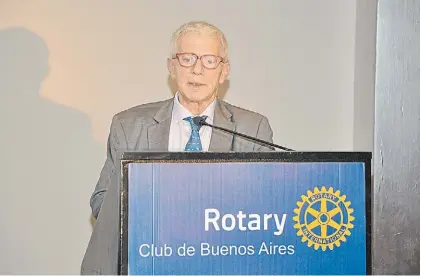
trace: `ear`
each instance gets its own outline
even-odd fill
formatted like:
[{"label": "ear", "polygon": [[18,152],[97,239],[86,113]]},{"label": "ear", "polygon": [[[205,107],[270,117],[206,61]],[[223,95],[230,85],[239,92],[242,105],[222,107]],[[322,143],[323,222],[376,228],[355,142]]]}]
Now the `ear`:
[{"label": "ear", "polygon": [[175,66],[173,62],[173,59],[169,58],[167,60],[167,67],[170,75],[172,79],[175,79]]},{"label": "ear", "polygon": [[229,74],[230,69],[230,65],[231,64],[227,63],[223,65],[222,71],[219,79],[219,83],[222,84],[227,78]]}]

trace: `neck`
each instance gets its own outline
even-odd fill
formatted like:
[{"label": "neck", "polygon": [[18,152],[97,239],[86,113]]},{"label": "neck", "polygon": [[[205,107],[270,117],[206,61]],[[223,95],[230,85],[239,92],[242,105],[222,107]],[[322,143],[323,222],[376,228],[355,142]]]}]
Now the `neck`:
[{"label": "neck", "polygon": [[195,116],[199,115],[204,112],[209,105],[216,99],[216,96],[214,94],[211,98],[204,100],[206,101],[198,102],[194,102],[190,101],[184,97],[180,94],[178,98],[179,101],[181,105],[183,105],[191,114]]}]

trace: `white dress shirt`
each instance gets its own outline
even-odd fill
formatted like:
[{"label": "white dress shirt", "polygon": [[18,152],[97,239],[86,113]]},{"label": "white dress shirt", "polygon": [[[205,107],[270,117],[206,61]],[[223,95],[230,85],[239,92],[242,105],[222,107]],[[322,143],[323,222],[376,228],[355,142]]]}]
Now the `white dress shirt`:
[{"label": "white dress shirt", "polygon": [[[178,91],[174,98],[174,103],[173,107],[171,125],[170,124],[169,141],[168,150],[171,151],[178,151],[176,152],[184,151],[186,145],[191,135],[192,130],[189,122],[182,119],[190,116],[194,116],[183,106],[182,106],[178,99]],[[203,151],[208,151],[210,143],[212,131],[212,128],[207,126],[202,126],[199,131]],[[214,117],[214,113],[216,101],[213,101],[200,116],[207,116],[206,122],[212,125]]]}]

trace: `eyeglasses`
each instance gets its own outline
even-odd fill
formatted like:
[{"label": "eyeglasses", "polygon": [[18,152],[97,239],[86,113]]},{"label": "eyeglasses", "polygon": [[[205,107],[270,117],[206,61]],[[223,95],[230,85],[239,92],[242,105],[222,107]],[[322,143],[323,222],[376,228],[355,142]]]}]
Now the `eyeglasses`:
[{"label": "eyeglasses", "polygon": [[216,69],[219,65],[224,59],[221,57],[213,55],[203,55],[199,57],[199,56],[193,53],[177,53],[173,59],[178,59],[180,65],[184,67],[191,67],[195,65],[198,59],[200,59],[203,66],[204,67],[208,69]]}]

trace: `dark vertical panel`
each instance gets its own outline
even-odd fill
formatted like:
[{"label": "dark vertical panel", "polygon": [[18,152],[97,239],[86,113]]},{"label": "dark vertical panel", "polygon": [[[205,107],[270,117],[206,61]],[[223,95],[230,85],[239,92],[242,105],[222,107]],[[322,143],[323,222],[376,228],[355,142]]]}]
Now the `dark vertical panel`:
[{"label": "dark vertical panel", "polygon": [[419,0],[380,0],[378,4],[377,35],[377,45],[375,97],[374,182],[374,235],[373,266],[375,274],[420,274],[419,235],[419,169],[419,105],[420,101],[419,94],[420,89],[419,84]]}]

